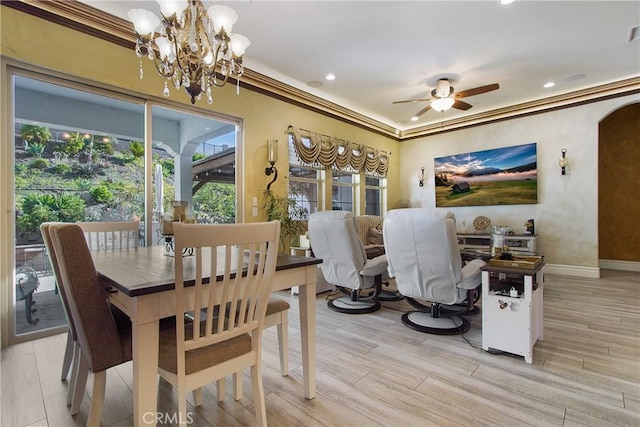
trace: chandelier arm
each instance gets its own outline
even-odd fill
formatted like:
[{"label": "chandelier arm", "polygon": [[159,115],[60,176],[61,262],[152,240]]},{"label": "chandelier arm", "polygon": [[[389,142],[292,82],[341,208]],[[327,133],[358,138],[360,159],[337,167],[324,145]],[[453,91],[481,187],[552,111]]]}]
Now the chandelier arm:
[{"label": "chandelier arm", "polygon": [[[182,7],[171,4],[162,10],[160,22],[162,26],[159,32],[158,40],[154,40],[155,34],[138,36],[135,50],[138,57],[146,56],[153,62],[158,74],[166,79],[163,94],[169,97],[168,82],[177,88],[181,87],[190,95],[192,104],[204,94],[208,102],[212,103],[212,88],[225,86],[230,76],[237,79],[239,91],[239,82],[244,71],[242,63],[244,52],[250,43],[248,39],[241,35],[228,33],[237,16],[232,9],[222,6],[212,14],[206,11],[202,0],[181,0],[188,2]],[[229,29],[220,22],[214,27],[213,16],[217,17],[229,15]],[[219,31],[214,35],[209,33],[210,28],[215,28]],[[140,77],[143,78],[142,61],[140,67]],[[232,42],[236,51],[231,48]]]},{"label": "chandelier arm", "polygon": [[[159,75],[166,78],[171,78],[174,72],[175,68],[173,64],[166,62],[159,58],[159,56],[154,54],[152,63],[153,62],[156,69]],[[164,70],[161,66],[161,64],[164,65]]]}]

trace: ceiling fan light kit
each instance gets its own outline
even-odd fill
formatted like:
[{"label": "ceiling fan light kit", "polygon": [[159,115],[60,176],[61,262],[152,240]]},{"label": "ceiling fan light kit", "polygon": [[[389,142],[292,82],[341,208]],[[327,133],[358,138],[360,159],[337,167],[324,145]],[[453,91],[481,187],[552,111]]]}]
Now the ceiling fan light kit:
[{"label": "ceiling fan light kit", "polygon": [[451,98],[446,97],[444,98],[440,98],[436,99],[431,102],[431,108],[437,111],[442,112],[446,111],[451,108],[451,107],[455,102],[455,100]]},{"label": "ceiling fan light kit", "polygon": [[461,98],[468,97],[488,92],[499,89],[499,85],[496,83],[487,85],[465,90],[454,94],[454,89],[450,84],[449,79],[439,79],[436,84],[436,87],[431,91],[432,99],[426,98],[395,101],[392,103],[429,102],[429,104],[413,116],[410,120],[415,121],[423,114],[432,109],[440,112],[444,112],[452,108],[463,110],[471,109],[472,105],[460,100]]}]

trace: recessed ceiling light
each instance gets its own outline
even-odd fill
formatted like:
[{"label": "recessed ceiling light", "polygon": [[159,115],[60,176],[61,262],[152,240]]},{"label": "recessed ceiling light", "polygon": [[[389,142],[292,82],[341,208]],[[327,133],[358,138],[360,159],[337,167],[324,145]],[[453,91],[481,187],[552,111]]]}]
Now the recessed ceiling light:
[{"label": "recessed ceiling light", "polygon": [[416,122],[414,121],[418,121],[419,117],[415,116],[414,115],[411,119],[411,121]]},{"label": "recessed ceiling light", "polygon": [[544,84],[544,88],[550,88],[556,85],[555,84],[554,82],[548,82]]},{"label": "recessed ceiling light", "polygon": [[327,79],[325,80],[331,80],[329,81],[335,80],[336,76],[334,74],[330,73],[328,74],[327,74],[325,78]]},{"label": "recessed ceiling light", "polygon": [[306,84],[311,87],[316,88],[323,86],[323,82],[322,81],[314,80],[315,81],[310,81]]},{"label": "recessed ceiling light", "polygon": [[499,1],[501,5],[508,5],[514,2],[516,0],[501,0]]}]

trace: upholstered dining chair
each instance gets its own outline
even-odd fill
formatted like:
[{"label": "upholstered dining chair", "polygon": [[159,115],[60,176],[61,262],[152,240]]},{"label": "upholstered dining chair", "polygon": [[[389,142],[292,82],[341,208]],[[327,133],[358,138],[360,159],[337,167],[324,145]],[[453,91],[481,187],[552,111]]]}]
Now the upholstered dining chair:
[{"label": "upholstered dining chair", "polygon": [[45,245],[50,264],[53,270],[64,312],[68,325],[66,346],[63,361],[61,376],[62,382],[69,377],[69,381],[67,405],[71,405],[74,394],[80,354],[80,348],[77,341],[77,335],[74,323],[70,313],[67,296],[64,288],[60,285],[61,281],[61,276],[55,251],[51,241],[51,235],[50,226],[57,223],[51,222],[46,222],[41,224],[40,228],[43,241]]},{"label": "upholstered dining chair", "polygon": [[[93,389],[90,410],[86,426],[99,426],[100,422],[105,393],[107,369],[129,361],[132,357],[131,324],[128,318],[115,318],[108,303],[106,290],[98,276],[83,232],[78,224],[50,224],[50,235],[60,275],[60,284],[67,298],[68,306],[77,334],[77,341],[80,348],[79,373],[90,371],[93,373]],[[85,384],[78,378],[75,388],[84,391]]]},{"label": "upholstered dining chair", "polygon": [[[160,331],[159,374],[178,389],[179,420],[182,426],[187,424],[186,395],[191,390],[195,391],[195,404],[200,405],[202,401],[201,387],[247,368],[251,369],[252,390],[256,417],[259,425],[267,425],[261,367],[261,354],[262,334],[277,257],[280,223],[275,221],[266,223],[202,225],[198,224],[174,224],[175,253],[180,254],[184,248],[193,248],[194,256],[186,260],[178,255],[175,260],[176,328]],[[186,326],[182,314],[193,312],[194,322]]]},{"label": "upholstered dining chair", "polygon": [[326,281],[349,296],[338,298],[328,301],[328,307],[333,310],[344,313],[354,314],[369,313],[380,309],[380,303],[376,297],[382,292],[382,282],[386,281],[387,267],[387,259],[385,255],[381,255],[372,259],[368,259],[362,242],[356,233],[355,218],[351,212],[343,211],[321,211],[309,215],[308,230],[311,245],[315,256],[324,260],[320,267]]},{"label": "upholstered dining chair", "polygon": [[85,238],[90,249],[95,251],[106,250],[128,249],[138,247],[139,237],[139,221],[118,221],[114,222],[80,222],[76,223],[82,228]]},{"label": "upholstered dining chair", "polygon": [[[422,332],[437,334],[457,334],[466,332],[470,327],[469,321],[459,315],[470,314],[470,303],[460,308],[459,305],[474,298],[481,283],[481,268],[485,263],[481,260],[472,260],[463,267],[456,234],[455,218],[452,212],[436,209],[409,208],[388,211],[383,226],[384,242],[389,265],[389,275],[395,278],[398,290],[417,311],[408,312],[402,315],[402,321],[405,325]],[[423,304],[418,300],[430,301],[430,306]]]}]

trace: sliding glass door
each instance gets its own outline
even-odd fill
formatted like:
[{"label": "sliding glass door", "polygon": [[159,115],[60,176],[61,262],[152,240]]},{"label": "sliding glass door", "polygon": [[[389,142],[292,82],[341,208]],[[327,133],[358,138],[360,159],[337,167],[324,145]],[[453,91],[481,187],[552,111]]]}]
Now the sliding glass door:
[{"label": "sliding glass door", "polygon": [[[146,103],[142,100],[78,86],[71,87],[55,80],[26,73],[13,75],[14,100],[13,109],[13,166],[15,170],[13,185],[15,214],[14,232],[15,250],[14,286],[9,295],[13,295],[9,313],[11,318],[10,339],[19,341],[65,330],[66,322],[53,273],[40,233],[40,224],[50,221],[140,221],[139,244],[164,245],[167,238],[159,227],[163,215],[171,214],[174,200],[187,201],[189,214],[202,223],[236,222],[236,188],[237,124],[186,111]],[[145,125],[145,108],[150,108],[150,122]],[[4,186],[10,190],[11,182]]]},{"label": "sliding glass door", "polygon": [[14,80],[14,147],[15,253],[15,282],[13,312],[13,332],[16,336],[49,329],[54,331],[65,328],[66,321],[58,293],[57,286],[40,231],[40,224],[49,221],[119,221],[144,218],[144,104],[137,103],[63,86],[38,79],[15,75]]}]

